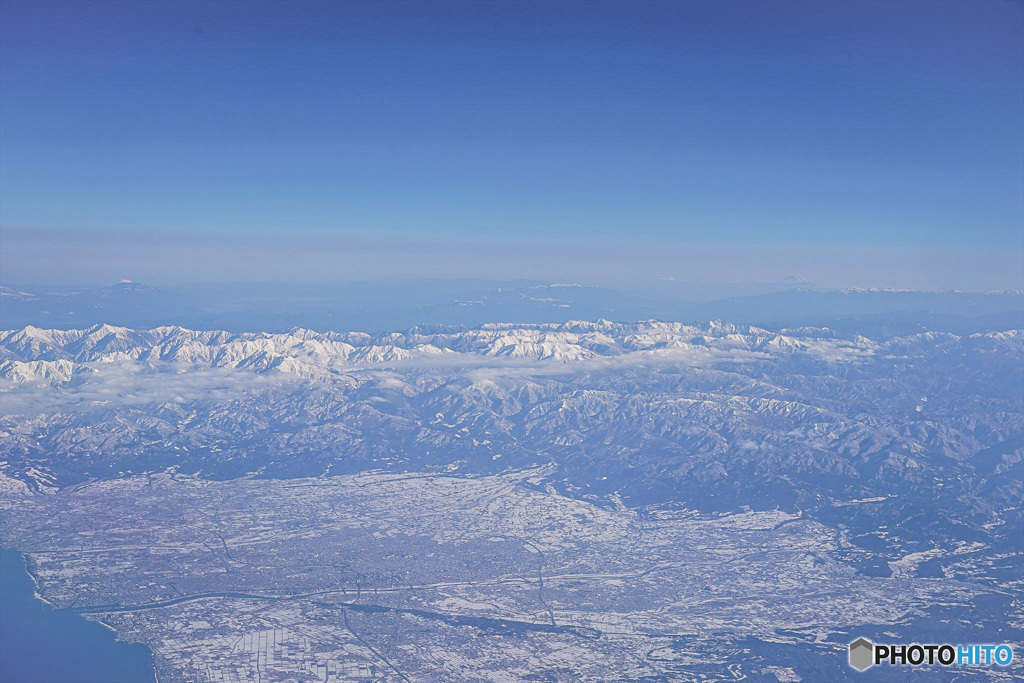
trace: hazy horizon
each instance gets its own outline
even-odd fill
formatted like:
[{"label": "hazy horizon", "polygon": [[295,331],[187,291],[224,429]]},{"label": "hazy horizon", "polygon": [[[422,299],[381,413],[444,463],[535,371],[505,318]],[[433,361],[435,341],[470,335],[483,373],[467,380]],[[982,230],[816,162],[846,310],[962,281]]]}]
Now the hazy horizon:
[{"label": "hazy horizon", "polygon": [[892,288],[931,291],[995,291],[1024,289],[1024,267],[1021,252],[1011,249],[906,249],[753,245],[692,245],[630,241],[612,243],[447,241],[419,239],[409,241],[335,238],[282,240],[253,238],[234,243],[226,239],[123,239],[112,236],[41,236],[6,230],[0,260],[3,284],[102,285],[125,279],[165,286],[250,282],[332,283],[359,280],[457,279],[571,281],[600,286],[672,281],[712,284],[772,284],[797,275],[818,286],[832,288]]}]

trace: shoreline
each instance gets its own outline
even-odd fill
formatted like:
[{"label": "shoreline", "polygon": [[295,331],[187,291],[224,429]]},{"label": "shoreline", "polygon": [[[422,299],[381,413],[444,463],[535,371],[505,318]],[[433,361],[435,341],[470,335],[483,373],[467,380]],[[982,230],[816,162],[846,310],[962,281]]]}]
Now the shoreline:
[{"label": "shoreline", "polygon": [[28,553],[23,552],[13,549],[0,547],[0,550],[7,550],[18,554],[21,558],[24,570],[32,582],[33,586],[33,597],[46,605],[51,609],[61,609],[44,597],[40,591],[40,582],[31,567],[31,561]]},{"label": "shoreline", "polygon": [[[123,639],[116,628],[90,615],[76,613],[73,609],[57,607],[40,593],[41,581],[32,570],[30,554],[0,545],[0,555],[5,566],[4,599],[0,601],[0,627],[5,645],[21,655],[17,659],[4,657],[3,678],[38,683],[42,680],[66,680],[72,683],[87,678],[76,677],[75,669],[61,669],[61,660],[78,662],[85,671],[104,677],[114,675],[122,678],[125,671],[134,680],[149,680],[158,683],[156,655],[147,643]],[[56,665],[46,674],[49,678],[39,678],[30,662],[40,658],[53,659]],[[53,648],[64,648],[65,643],[77,643],[78,651],[64,652],[62,657],[51,657]],[[16,567],[22,570],[27,580],[24,584],[16,575]],[[25,639],[25,626],[39,638]],[[102,630],[94,629],[93,624],[101,626]]]}]

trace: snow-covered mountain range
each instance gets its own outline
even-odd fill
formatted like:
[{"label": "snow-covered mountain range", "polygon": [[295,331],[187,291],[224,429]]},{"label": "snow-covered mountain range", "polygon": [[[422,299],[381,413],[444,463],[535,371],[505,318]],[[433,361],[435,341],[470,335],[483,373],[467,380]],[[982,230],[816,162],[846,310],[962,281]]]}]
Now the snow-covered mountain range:
[{"label": "snow-covered mountain range", "polygon": [[874,357],[891,358],[894,353],[944,354],[955,348],[974,353],[1020,353],[1024,346],[1024,333],[1016,330],[962,336],[931,332],[877,342],[860,335],[845,337],[827,328],[806,327],[776,331],[715,321],[701,325],[652,321],[633,324],[618,324],[603,320],[531,325],[487,324],[468,330],[438,326],[422,326],[403,332],[374,335],[358,332],[320,332],[299,328],[277,333],[236,333],[192,330],[174,326],[138,330],[103,324],[80,330],[46,330],[30,326],[0,333],[0,378],[18,382],[67,382],[80,374],[97,372],[97,364],[135,362],[155,368],[154,364],[173,363],[192,369],[225,368],[294,374],[305,378],[339,376],[357,369],[392,363],[437,360],[439,365],[479,364],[479,358],[572,362],[591,361],[617,364],[671,362],[698,364],[727,361],[778,360],[783,357],[812,362],[862,362]]},{"label": "snow-covered mountain range", "polygon": [[[234,333],[167,327],[139,330],[103,325],[81,330],[46,330],[30,327],[0,333],[0,453],[7,477],[33,487],[64,484],[131,471],[182,471],[214,476],[305,476],[371,469],[432,469],[488,472],[552,461],[558,466],[557,484],[582,495],[609,493],[707,506],[749,504],[790,506],[876,495],[909,497],[916,488],[970,498],[969,509],[983,525],[989,512],[1020,497],[1021,436],[1024,432],[1024,330],[975,334],[926,333],[880,341],[819,328],[769,330],[720,322],[696,325],[653,321],[628,324],[577,321],[561,324],[491,324],[472,329],[425,327],[379,335],[294,329],[279,333]],[[952,517],[947,509],[929,523]]]}]

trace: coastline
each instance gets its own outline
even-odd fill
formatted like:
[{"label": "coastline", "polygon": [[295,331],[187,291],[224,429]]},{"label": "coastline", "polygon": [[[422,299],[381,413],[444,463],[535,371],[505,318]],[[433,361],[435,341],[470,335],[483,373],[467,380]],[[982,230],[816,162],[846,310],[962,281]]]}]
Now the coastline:
[{"label": "coastline", "polygon": [[18,657],[9,656],[0,661],[0,677],[7,683],[42,683],[59,680],[69,683],[99,683],[103,681],[157,681],[155,656],[147,644],[121,639],[117,630],[101,620],[76,613],[66,608],[58,608],[40,594],[40,581],[33,571],[30,554],[0,546],[0,560],[4,565],[3,598],[0,602],[0,636],[5,652],[18,653]]},{"label": "coastline", "polygon": [[33,570],[31,558],[28,553],[6,548],[0,547],[0,551],[6,550],[17,553],[21,558],[24,570],[32,582],[33,586],[33,597],[46,605],[52,609],[61,609],[43,596],[40,590],[40,582]]}]

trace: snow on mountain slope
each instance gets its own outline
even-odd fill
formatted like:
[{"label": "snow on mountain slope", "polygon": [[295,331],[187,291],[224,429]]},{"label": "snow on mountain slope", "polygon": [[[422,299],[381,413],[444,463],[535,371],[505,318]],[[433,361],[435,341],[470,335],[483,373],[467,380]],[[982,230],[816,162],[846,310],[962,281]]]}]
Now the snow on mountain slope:
[{"label": "snow on mountain slope", "polygon": [[[366,366],[442,357],[451,363],[476,362],[486,357],[567,363],[633,356],[637,360],[661,357],[678,361],[755,360],[789,355],[805,360],[851,362],[870,355],[968,346],[976,350],[999,347],[1005,352],[1019,352],[1024,344],[1024,335],[1018,332],[978,334],[963,338],[950,334],[927,333],[878,343],[863,337],[839,339],[827,330],[804,328],[783,334],[748,326],[737,326],[715,321],[703,326],[658,322],[623,324],[602,322],[535,325],[485,325],[475,329],[440,333],[406,332],[381,335],[322,333],[301,329],[278,333],[232,333],[168,327],[138,330],[101,324],[85,330],[44,330],[32,327],[0,332],[0,358],[10,361],[72,361],[76,363],[105,363],[127,361],[178,363],[191,368],[206,367],[249,368],[261,371],[317,368],[327,374]],[[42,372],[37,379],[59,379]],[[19,375],[23,381],[30,379],[23,368]]]},{"label": "snow on mountain slope", "polygon": [[[168,327],[138,330],[101,324],[85,330],[44,330],[30,327],[0,333],[0,418],[10,435],[0,446],[0,453],[18,452],[25,468],[43,456],[57,456],[69,478],[85,475],[98,461],[250,471],[285,466],[316,474],[329,467],[372,467],[411,463],[491,469],[556,457],[576,468],[580,477],[595,479],[600,468],[623,475],[636,468],[656,487],[676,479],[709,482],[775,467],[840,475],[842,487],[863,488],[865,480],[888,477],[925,482],[931,465],[959,462],[1022,431],[1021,360],[1024,355],[1024,333],[1016,331],[961,336],[927,333],[878,342],[862,337],[845,339],[815,327],[781,333],[716,321],[702,325],[650,321],[626,325],[599,321],[533,325],[494,324],[468,330],[412,330],[375,336],[294,329],[279,333],[232,333]],[[214,447],[218,457],[191,457]]]}]

